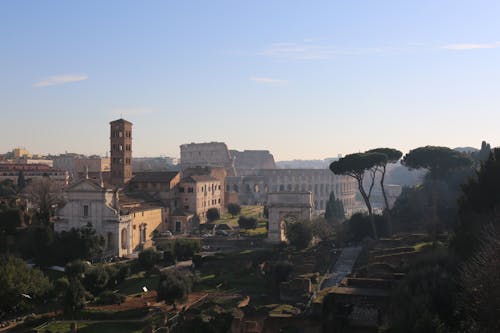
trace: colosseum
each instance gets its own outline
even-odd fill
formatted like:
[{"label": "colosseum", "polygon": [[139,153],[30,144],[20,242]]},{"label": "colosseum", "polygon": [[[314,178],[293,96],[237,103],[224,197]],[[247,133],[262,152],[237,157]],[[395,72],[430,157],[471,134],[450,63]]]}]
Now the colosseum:
[{"label": "colosseum", "polygon": [[355,207],[356,183],[351,177],[334,175],[329,169],[280,169],[276,168],[272,154],[266,150],[246,150],[242,152],[228,149],[225,143],[219,142],[195,143],[181,145],[181,169],[185,170],[195,167],[225,167],[228,173],[224,183],[226,203],[235,202],[245,205],[266,204],[268,193],[281,192],[300,192],[309,191],[313,194],[314,210],[315,215],[322,213],[325,209],[331,191],[335,193],[336,198],[341,199],[348,214]]}]

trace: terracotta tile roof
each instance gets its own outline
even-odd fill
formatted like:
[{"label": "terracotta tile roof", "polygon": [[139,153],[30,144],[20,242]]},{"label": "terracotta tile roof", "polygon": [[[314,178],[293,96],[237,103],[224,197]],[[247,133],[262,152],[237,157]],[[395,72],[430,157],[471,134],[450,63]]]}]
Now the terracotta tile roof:
[{"label": "terracotta tile roof", "polygon": [[132,183],[137,182],[153,182],[157,183],[162,182],[169,182],[179,174],[179,172],[177,171],[150,171],[146,172],[140,172],[134,173],[133,177],[130,182]]}]

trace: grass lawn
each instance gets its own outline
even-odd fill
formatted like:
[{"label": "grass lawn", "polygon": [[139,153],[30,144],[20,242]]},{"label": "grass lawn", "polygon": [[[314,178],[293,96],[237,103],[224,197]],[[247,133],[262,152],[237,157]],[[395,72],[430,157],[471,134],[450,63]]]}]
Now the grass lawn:
[{"label": "grass lawn", "polygon": [[[141,322],[78,322],[78,332],[85,333],[110,333],[114,332],[135,333],[140,333],[145,327],[147,323]],[[71,322],[52,322],[46,326],[40,327],[41,331],[45,331],[58,332],[63,333],[70,332]]]},{"label": "grass lawn", "polygon": [[258,222],[258,225],[256,229],[240,229],[240,235],[246,237],[250,237],[263,238],[267,237],[267,221],[263,220],[262,220]]},{"label": "grass lawn", "polygon": [[145,286],[150,290],[156,289],[158,285],[159,281],[159,275],[152,275],[148,277],[145,276],[145,272],[140,272],[129,277],[118,286],[119,292],[125,295],[131,295],[138,294],[143,292],[142,287]]},{"label": "grass lawn", "polygon": [[215,221],[214,223],[217,224],[226,224],[232,227],[237,227],[238,225],[238,220],[239,216],[243,216],[254,217],[258,219],[262,219],[263,217],[263,206],[241,206],[241,210],[240,215],[237,215],[233,217],[231,214],[227,213],[222,214],[221,218],[220,219]]}]

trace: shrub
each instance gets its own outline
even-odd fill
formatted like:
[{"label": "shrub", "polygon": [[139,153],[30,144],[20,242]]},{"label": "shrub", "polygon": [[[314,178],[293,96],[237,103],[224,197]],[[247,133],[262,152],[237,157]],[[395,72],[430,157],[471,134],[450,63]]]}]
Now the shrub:
[{"label": "shrub", "polygon": [[130,265],[125,263],[126,264],[121,264],[117,265],[118,269],[118,271],[115,278],[116,278],[117,282],[119,283],[125,280],[131,273],[131,269]]},{"label": "shrub", "polygon": [[94,295],[99,294],[107,285],[109,281],[109,276],[104,266],[100,265],[97,265],[86,273],[84,280],[84,284],[87,290],[88,290]]},{"label": "shrub", "polygon": [[173,250],[167,250],[163,251],[163,263],[168,266],[172,265],[176,263],[176,259]]},{"label": "shrub", "polygon": [[142,269],[149,271],[150,270],[160,261],[161,257],[160,253],[156,251],[156,250],[152,248],[149,248],[139,253],[138,260],[138,262]]},{"label": "shrub", "polygon": [[239,204],[235,203],[229,203],[227,206],[228,211],[233,217],[239,214],[240,214],[241,210],[241,206]]},{"label": "shrub", "polygon": [[99,294],[98,303],[99,304],[105,305],[120,304],[124,302],[126,298],[126,296],[122,294],[113,292],[109,290],[106,290]]},{"label": "shrub", "polygon": [[175,306],[176,301],[184,300],[187,296],[191,289],[193,283],[191,277],[187,274],[181,272],[177,270],[169,270],[160,274],[160,279],[159,284],[157,290],[157,297],[158,301],[164,301]]},{"label": "shrub", "polygon": [[240,218],[238,220],[238,224],[240,228],[245,229],[253,229],[257,228],[258,222],[256,218],[252,217],[240,216]]},{"label": "shrub", "polygon": [[206,213],[206,217],[209,222],[212,222],[217,220],[220,219],[220,213],[218,209],[216,208],[209,208]]},{"label": "shrub", "polygon": [[286,236],[290,244],[298,249],[303,249],[309,246],[312,239],[312,227],[311,222],[307,221],[299,221],[297,222],[287,223],[286,228]]},{"label": "shrub", "polygon": [[174,252],[177,259],[185,260],[190,259],[201,249],[201,245],[199,240],[193,239],[176,239],[174,247]]}]

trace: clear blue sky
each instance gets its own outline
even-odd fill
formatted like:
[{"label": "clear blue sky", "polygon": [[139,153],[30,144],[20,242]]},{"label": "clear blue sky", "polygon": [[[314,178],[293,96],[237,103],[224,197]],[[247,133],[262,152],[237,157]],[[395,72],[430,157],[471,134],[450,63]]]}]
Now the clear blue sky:
[{"label": "clear blue sky", "polygon": [[405,151],[422,145],[479,146],[482,139],[500,146],[500,1],[420,0],[270,1],[86,1],[0,1],[0,108],[1,114],[0,153],[21,145],[36,153],[60,153],[65,151],[104,154],[108,147],[108,122],[122,116],[134,123],[134,156],[179,155],[179,144],[192,142],[225,141],[233,149],[270,149],[278,160],[297,158],[321,158],[383,146],[395,147]]}]

